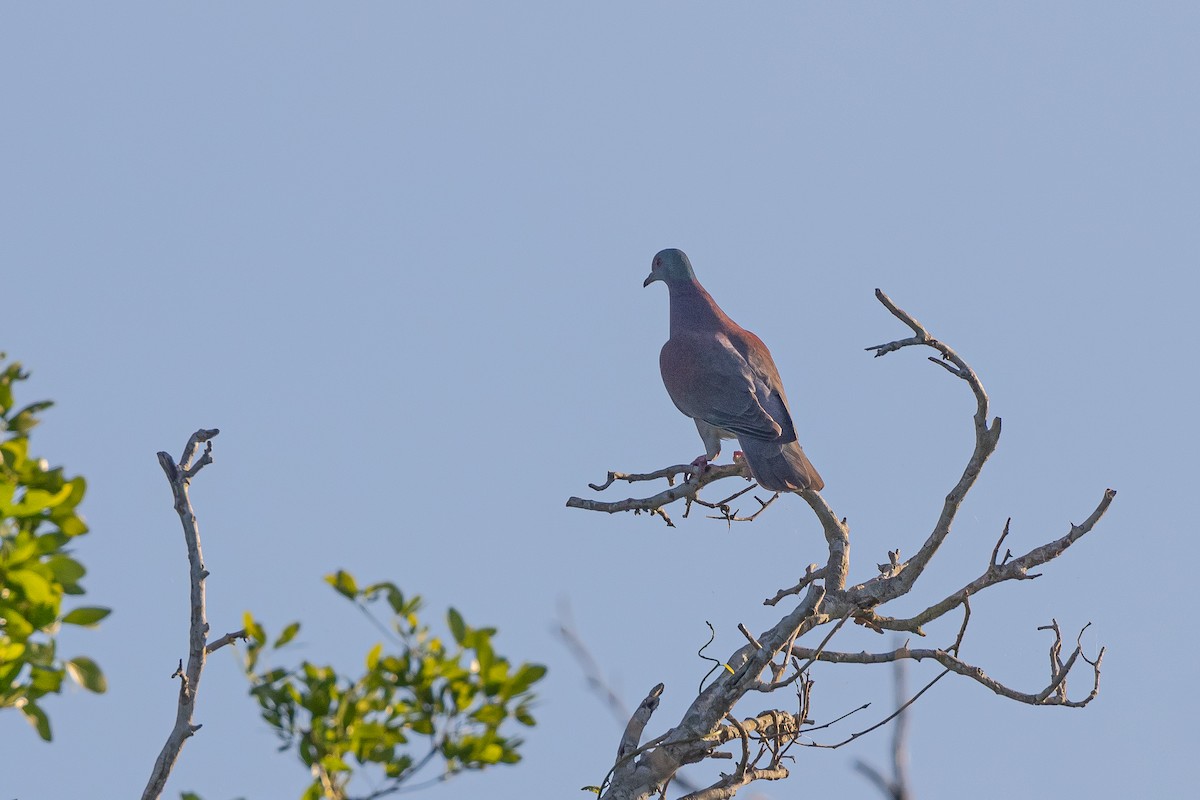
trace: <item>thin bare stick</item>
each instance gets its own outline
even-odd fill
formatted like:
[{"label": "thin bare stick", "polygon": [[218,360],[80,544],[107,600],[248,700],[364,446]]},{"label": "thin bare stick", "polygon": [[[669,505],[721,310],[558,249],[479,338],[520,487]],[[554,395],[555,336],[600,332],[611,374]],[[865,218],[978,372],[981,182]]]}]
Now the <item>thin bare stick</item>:
[{"label": "thin bare stick", "polygon": [[842,742],[830,745],[815,743],[809,743],[804,746],[826,749],[837,749],[881,727],[891,721],[902,713],[943,677],[952,670],[946,669],[940,673],[924,687],[889,716],[868,728],[853,734]]},{"label": "thin bare stick", "polygon": [[[206,619],[205,600],[205,580],[208,574],[203,562],[198,524],[189,496],[189,482],[203,467],[212,462],[212,440],[220,431],[216,429],[201,429],[190,437],[179,464],[175,463],[167,452],[158,452],[157,457],[171,487],[175,509],[180,518],[188,554],[190,595],[189,648],[186,671],[182,667],[175,672],[180,684],[176,721],[155,763],[143,795],[143,800],[154,800],[161,795],[183,745],[201,726],[192,722],[201,675],[208,651],[206,641],[209,627]],[[201,443],[205,444],[204,454],[193,466],[192,460]]]},{"label": "thin bare stick", "polygon": [[244,641],[248,639],[248,633],[244,628],[237,631],[228,633],[210,642],[206,646],[206,653],[210,654],[224,646],[236,643],[237,639]]},{"label": "thin bare stick", "polygon": [[805,576],[794,586],[786,589],[780,589],[774,597],[762,601],[764,605],[774,606],[785,597],[798,594],[811,583],[816,580],[823,579],[826,573],[825,568],[818,568],[817,563],[812,563],[807,568]]}]

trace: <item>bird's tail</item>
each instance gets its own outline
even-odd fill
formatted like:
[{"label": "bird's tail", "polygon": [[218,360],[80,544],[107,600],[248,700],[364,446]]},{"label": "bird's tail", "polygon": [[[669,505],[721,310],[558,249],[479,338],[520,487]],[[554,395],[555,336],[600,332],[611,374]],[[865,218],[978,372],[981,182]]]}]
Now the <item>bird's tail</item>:
[{"label": "bird's tail", "polygon": [[808,489],[819,491],[824,488],[824,482],[804,453],[800,445],[795,441],[785,443],[757,440],[743,437],[738,441],[755,480],[765,489],[772,491],[797,491]]}]

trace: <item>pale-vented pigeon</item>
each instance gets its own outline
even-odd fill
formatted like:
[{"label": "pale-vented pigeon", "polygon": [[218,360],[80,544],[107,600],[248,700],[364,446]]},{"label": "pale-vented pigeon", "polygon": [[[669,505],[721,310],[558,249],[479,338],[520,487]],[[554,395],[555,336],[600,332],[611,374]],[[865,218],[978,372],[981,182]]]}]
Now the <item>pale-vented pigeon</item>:
[{"label": "pale-vented pigeon", "polygon": [[738,326],[720,308],[695,277],[689,258],[679,249],[664,249],[654,257],[651,271],[643,286],[662,280],[667,285],[670,298],[670,337],[661,350],[660,365],[663,381],[676,407],[694,420],[706,450],[696,463],[715,459],[720,451],[720,439],[737,439],[755,480],[765,489],[776,491],[821,490],[825,484],[799,445],[781,380],[768,348],[755,334]]}]

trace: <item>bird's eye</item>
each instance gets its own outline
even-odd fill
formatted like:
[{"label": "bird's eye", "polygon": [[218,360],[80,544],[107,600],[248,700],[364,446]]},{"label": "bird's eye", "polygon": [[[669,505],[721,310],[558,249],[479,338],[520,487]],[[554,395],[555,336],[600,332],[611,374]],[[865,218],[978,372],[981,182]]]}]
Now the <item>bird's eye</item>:
[{"label": "bird's eye", "polygon": [[657,268],[657,267],[661,267],[662,262],[660,258],[655,258],[653,266]]}]

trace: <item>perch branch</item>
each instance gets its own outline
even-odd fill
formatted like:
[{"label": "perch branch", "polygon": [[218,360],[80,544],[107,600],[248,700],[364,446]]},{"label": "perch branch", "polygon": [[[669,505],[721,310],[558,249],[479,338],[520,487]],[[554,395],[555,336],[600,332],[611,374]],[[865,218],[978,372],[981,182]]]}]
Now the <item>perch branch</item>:
[{"label": "perch branch", "polygon": [[[568,499],[566,507],[613,513],[625,511],[646,512],[660,516],[673,528],[673,524],[662,508],[681,499],[692,502],[704,486],[721,479],[734,476],[750,479],[749,468],[743,460],[724,465],[708,465],[702,469],[689,464],[681,464],[648,473],[626,473],[609,471],[607,480],[601,484],[588,484],[593,490],[602,491],[619,479],[630,483],[663,479],[668,481],[668,488],[652,496],[644,498],[629,498],[618,501],[605,501],[574,497]],[[676,486],[675,477],[681,475],[687,477]]]}]

